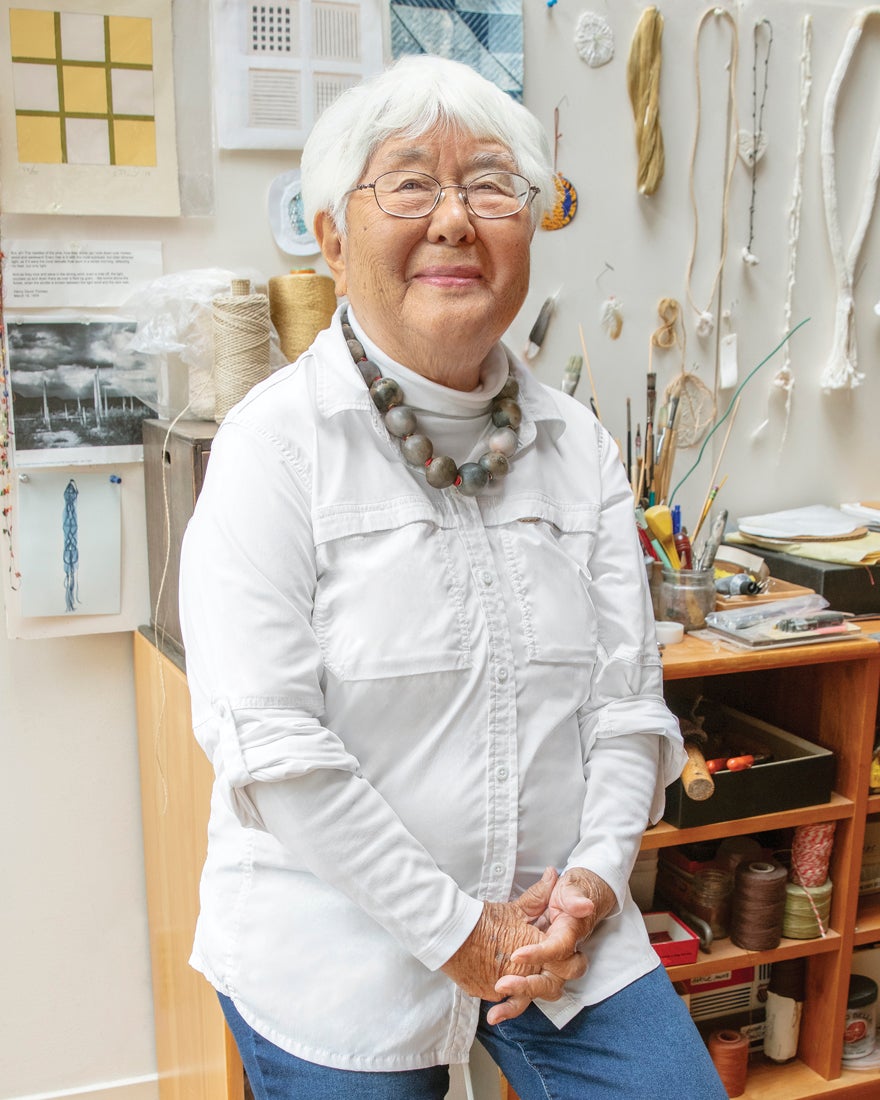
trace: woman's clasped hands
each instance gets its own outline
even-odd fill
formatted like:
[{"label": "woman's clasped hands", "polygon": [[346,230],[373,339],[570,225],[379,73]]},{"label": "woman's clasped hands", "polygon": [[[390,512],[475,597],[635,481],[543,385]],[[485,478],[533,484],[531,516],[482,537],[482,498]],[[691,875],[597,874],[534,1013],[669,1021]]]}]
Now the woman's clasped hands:
[{"label": "woman's clasped hands", "polygon": [[491,1025],[519,1016],[534,999],[556,1001],[563,995],[565,983],[584,975],[588,960],[577,949],[614,905],[614,894],[602,879],[586,870],[572,869],[560,877],[554,868],[547,868],[541,879],[515,900],[505,903],[485,902],[481,917],[466,941],[441,969],[468,994],[496,1002],[486,1018]]}]

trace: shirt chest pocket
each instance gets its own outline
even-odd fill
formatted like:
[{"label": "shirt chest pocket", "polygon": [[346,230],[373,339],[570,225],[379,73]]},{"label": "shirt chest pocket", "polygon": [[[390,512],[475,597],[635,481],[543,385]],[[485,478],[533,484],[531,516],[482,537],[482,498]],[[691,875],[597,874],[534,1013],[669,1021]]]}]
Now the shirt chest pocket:
[{"label": "shirt chest pocket", "polygon": [[318,578],[312,624],[327,668],[340,680],[365,680],[468,668],[472,662],[470,636],[460,564],[454,560],[449,533],[427,514],[392,524],[391,518],[368,514],[334,522],[334,536],[318,546]]},{"label": "shirt chest pocket", "polygon": [[527,658],[530,662],[559,664],[590,665],[595,661],[597,652],[597,622],[590,592],[589,562],[596,537],[599,510],[581,509],[573,516],[523,516],[505,524],[499,531],[515,600],[519,610]]}]

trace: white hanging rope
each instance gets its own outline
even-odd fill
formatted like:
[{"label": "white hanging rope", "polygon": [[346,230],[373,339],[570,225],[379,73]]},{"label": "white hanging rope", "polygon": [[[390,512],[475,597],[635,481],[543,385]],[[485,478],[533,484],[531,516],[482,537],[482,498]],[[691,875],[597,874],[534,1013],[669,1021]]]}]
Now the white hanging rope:
[{"label": "white hanging rope", "polygon": [[826,93],[823,115],[821,139],[821,161],[826,224],[835,270],[838,294],[832,350],[820,380],[823,391],[855,388],[863,381],[864,375],[858,371],[853,290],[854,271],[874,207],[880,175],[880,127],[877,133],[871,157],[869,174],[856,227],[848,247],[845,252],[840,227],[836,178],[834,128],[839,92],[867,20],[872,15],[880,15],[880,7],[871,7],[859,13],[849,31]]},{"label": "white hanging rope", "polygon": [[[812,82],[812,16],[807,14],[803,17],[802,44],[800,63],[800,90],[798,131],[794,178],[788,224],[788,268],[783,318],[783,331],[789,331],[791,327],[793,296],[796,278],[797,257],[799,243],[806,141],[808,124],[808,111]],[[787,342],[783,349],[783,362],[773,379],[773,384],[786,393],[784,429],[780,443],[780,452],[786,441],[790,419],[794,379],[791,368],[791,355],[790,346]]]},{"label": "white hanging rope", "polygon": [[[689,188],[694,221],[694,235],[686,275],[686,292],[689,303],[697,315],[696,332],[701,337],[707,337],[714,331],[715,318],[711,311],[715,298],[727,250],[729,196],[737,154],[738,132],[735,92],[738,51],[738,31],[734,19],[726,9],[715,7],[707,10],[702,16],[696,33],[695,56],[696,91],[696,125],[689,166]],[[701,32],[707,20],[713,17],[726,20],[730,24],[731,32],[730,58],[728,64],[727,158],[723,195],[721,224],[722,230],[720,254],[706,308],[701,308],[695,301],[692,289],[692,279],[698,241],[699,221],[695,182],[695,163],[701,123],[701,84],[699,54]]]}]

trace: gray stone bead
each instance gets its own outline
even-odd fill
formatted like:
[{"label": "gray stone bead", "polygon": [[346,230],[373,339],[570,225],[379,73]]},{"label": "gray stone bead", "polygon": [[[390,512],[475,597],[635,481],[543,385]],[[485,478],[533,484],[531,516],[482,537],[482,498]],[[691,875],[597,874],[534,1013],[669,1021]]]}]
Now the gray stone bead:
[{"label": "gray stone bead", "polygon": [[490,451],[480,457],[479,465],[484,468],[493,480],[497,480],[504,477],[508,474],[510,467],[507,457],[503,454],[495,451]]},{"label": "gray stone bead", "polygon": [[499,453],[509,458],[515,453],[518,442],[518,438],[516,432],[507,427],[502,427],[496,429],[489,437],[489,447],[491,451]]},{"label": "gray stone bead", "polygon": [[519,405],[512,398],[502,398],[496,400],[493,405],[492,420],[497,427],[509,427],[515,431],[520,427],[522,415]]},{"label": "gray stone bead", "polygon": [[368,359],[363,359],[358,361],[357,365],[368,387],[372,386],[373,382],[381,377],[381,372],[378,366]]},{"label": "gray stone bead", "polygon": [[355,362],[359,362],[361,360],[366,358],[366,352],[361,343],[353,336],[347,339],[347,344],[350,352]]},{"label": "gray stone bead", "polygon": [[409,464],[416,466],[424,466],[433,457],[433,445],[430,439],[422,434],[417,433],[411,435],[402,442],[401,449],[404,457]]},{"label": "gray stone bead", "polygon": [[412,409],[404,405],[398,405],[389,409],[384,419],[385,426],[391,434],[399,438],[403,438],[412,435],[417,429],[417,417]]},{"label": "gray stone bead", "polygon": [[514,376],[510,373],[504,385],[497,396],[498,399],[503,398],[508,398],[515,399],[519,393],[519,385]]},{"label": "gray stone bead", "polygon": [[384,414],[391,408],[403,402],[403,391],[396,381],[390,378],[378,377],[370,386],[370,394],[377,409]]},{"label": "gray stone bead", "polygon": [[467,462],[460,467],[458,473],[460,480],[458,487],[459,492],[466,496],[474,496],[488,484],[490,474],[480,463]]},{"label": "gray stone bead", "polygon": [[459,473],[456,464],[450,456],[441,455],[434,458],[426,467],[426,477],[429,484],[434,488],[443,489],[453,485]]},{"label": "gray stone bead", "polygon": [[356,339],[354,331],[350,324],[346,320],[342,320],[341,325],[343,334],[346,340]]}]

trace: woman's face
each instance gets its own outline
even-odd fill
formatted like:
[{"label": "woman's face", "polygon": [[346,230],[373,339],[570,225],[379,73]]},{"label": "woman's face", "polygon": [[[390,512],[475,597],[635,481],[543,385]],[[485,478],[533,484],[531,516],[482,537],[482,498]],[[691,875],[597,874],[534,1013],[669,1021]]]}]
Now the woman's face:
[{"label": "woman's face", "polygon": [[[348,200],[346,236],[340,237],[328,215],[317,215],[316,231],[323,253],[335,277],[337,294],[347,295],[364,330],[388,355],[438,382],[469,391],[479,381],[479,365],[510,324],[525,300],[529,277],[529,250],[533,229],[528,206],[514,216],[484,220],[471,215],[452,186],[429,216],[412,219],[393,217],[380,209],[371,190],[355,191]],[[383,172],[402,169],[425,172],[445,185],[468,183],[483,172],[518,169],[509,151],[501,144],[437,128],[417,138],[389,138],[370,159],[359,182],[371,183]]]}]

